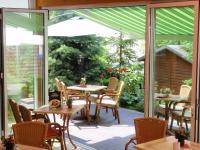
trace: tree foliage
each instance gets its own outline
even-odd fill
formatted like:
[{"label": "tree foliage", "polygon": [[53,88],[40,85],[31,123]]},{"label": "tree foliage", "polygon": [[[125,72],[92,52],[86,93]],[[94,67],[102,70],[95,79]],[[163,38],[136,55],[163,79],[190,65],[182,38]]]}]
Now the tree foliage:
[{"label": "tree foliage", "polygon": [[[55,85],[54,82],[54,78],[56,77],[63,81],[66,85],[71,85],[79,82],[82,77],[86,77],[87,81],[87,83],[90,82],[96,82],[100,79],[96,76],[101,73],[100,72],[102,66],[106,67],[106,60],[107,52],[102,45],[103,45],[104,39],[93,35],[89,36],[73,37],[50,37],[49,40],[49,85]],[[55,87],[51,86],[50,88],[52,89]]]},{"label": "tree foliage", "polygon": [[121,32],[119,36],[120,37],[112,37],[107,40],[107,44],[109,44],[115,49],[111,50],[114,51],[110,53],[109,58],[110,59],[112,64],[117,64],[118,67],[127,66],[128,66],[132,64],[136,61],[136,55],[134,49],[133,50],[134,45],[136,45],[135,41],[133,39],[129,39],[125,38],[123,34]]},{"label": "tree foliage", "polygon": [[192,60],[193,50],[193,43],[192,41],[182,40],[156,40],[156,42],[155,47],[158,48],[163,47],[161,46],[172,45],[182,45],[184,49],[187,53],[187,59],[191,61]]}]

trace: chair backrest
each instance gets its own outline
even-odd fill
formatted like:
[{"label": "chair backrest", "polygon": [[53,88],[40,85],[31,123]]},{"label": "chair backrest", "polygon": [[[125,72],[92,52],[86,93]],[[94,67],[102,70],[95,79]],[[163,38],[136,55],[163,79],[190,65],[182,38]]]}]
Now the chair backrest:
[{"label": "chair backrest", "polygon": [[13,113],[16,123],[21,123],[22,122],[22,118],[20,112],[19,107],[15,100],[11,99],[9,99],[9,103],[11,107]]},{"label": "chair backrest", "polygon": [[112,90],[116,90],[119,80],[115,77],[111,77],[109,78],[109,82],[107,88],[107,89]]},{"label": "chair backrest", "polygon": [[122,93],[124,86],[124,81],[119,81],[118,83],[116,93],[117,91],[117,96],[115,96],[114,100],[117,101],[118,101]]},{"label": "chair backrest", "polygon": [[61,97],[62,101],[67,99],[67,93],[65,83],[61,81],[60,84]]},{"label": "chair backrest", "polygon": [[162,120],[155,118],[136,118],[135,120],[134,118],[135,130],[136,134],[136,138],[137,144],[143,143],[146,142],[153,140],[154,140],[165,137],[166,133],[167,125],[167,121]]},{"label": "chair backrest", "polygon": [[189,99],[191,92],[191,87],[187,85],[181,85],[179,96],[183,99],[185,100],[189,100]]},{"label": "chair backrest", "polygon": [[39,147],[44,147],[45,143],[45,141],[47,133],[47,128],[48,128],[47,124],[40,122],[34,121],[36,122],[26,122],[18,124],[16,124],[12,126],[13,128],[15,142],[16,144],[20,144],[32,146]]},{"label": "chair backrest", "polygon": [[55,78],[55,82],[57,90],[57,91],[61,91],[61,86],[60,82],[62,82],[57,78]]},{"label": "chair backrest", "polygon": [[29,109],[22,105],[19,105],[19,109],[23,120],[24,122],[28,121],[32,121],[32,117],[31,112]]}]

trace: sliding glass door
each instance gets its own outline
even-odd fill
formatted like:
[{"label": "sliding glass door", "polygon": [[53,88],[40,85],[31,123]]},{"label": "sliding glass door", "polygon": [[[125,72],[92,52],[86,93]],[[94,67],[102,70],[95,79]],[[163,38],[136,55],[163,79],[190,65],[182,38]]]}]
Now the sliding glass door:
[{"label": "sliding glass door", "polygon": [[150,75],[150,102],[149,104],[150,116],[159,117],[160,119],[167,120],[169,124],[169,131],[173,132],[182,126],[189,132],[194,128],[192,118],[195,109],[191,106],[196,103],[196,78],[197,42],[197,24],[196,22],[197,8],[195,4],[197,2],[191,3],[187,3],[179,2],[177,3],[155,4],[150,5],[150,13],[151,17],[150,24],[151,28],[150,33],[150,57],[149,61],[150,65],[149,71]]},{"label": "sliding glass door", "polygon": [[45,18],[47,15],[47,11],[33,11],[29,10],[9,9],[2,9],[3,18],[2,23],[3,29],[3,33],[2,40],[3,38],[2,57],[2,75],[3,83],[2,90],[3,96],[2,98],[3,102],[2,109],[6,110],[2,119],[4,123],[5,132],[11,132],[6,129],[10,129],[12,123],[15,122],[12,111],[8,102],[9,99],[14,99],[17,103],[33,109],[43,104],[45,100],[47,93],[46,87],[47,82],[46,67],[47,65],[45,61],[46,55],[46,30]]}]

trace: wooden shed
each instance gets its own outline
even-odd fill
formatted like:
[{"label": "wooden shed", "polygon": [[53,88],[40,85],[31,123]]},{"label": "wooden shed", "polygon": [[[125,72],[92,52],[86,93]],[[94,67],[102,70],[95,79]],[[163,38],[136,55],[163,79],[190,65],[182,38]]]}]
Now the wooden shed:
[{"label": "wooden shed", "polygon": [[[158,93],[160,89],[163,88],[169,88],[173,90],[174,90],[175,94],[178,94],[180,90],[180,86],[183,84],[183,80],[191,79],[192,77],[192,63],[191,61],[187,59],[188,54],[187,53],[184,49],[183,51],[183,46],[177,45],[166,45],[168,46],[164,46],[156,50],[156,56],[155,65],[156,63],[155,72],[155,89],[156,89]],[[144,56],[139,58],[140,61],[144,61]]]}]

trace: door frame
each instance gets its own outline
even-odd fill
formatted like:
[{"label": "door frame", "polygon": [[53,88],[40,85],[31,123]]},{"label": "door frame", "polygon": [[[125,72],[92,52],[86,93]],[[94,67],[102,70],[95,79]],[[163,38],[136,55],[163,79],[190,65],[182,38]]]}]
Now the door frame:
[{"label": "door frame", "polygon": [[6,12],[26,13],[42,13],[44,18],[43,21],[44,29],[43,27],[44,32],[43,45],[43,53],[44,51],[43,60],[43,64],[42,68],[44,68],[43,71],[43,77],[44,79],[42,81],[43,85],[42,89],[43,95],[42,102],[43,104],[48,102],[48,48],[47,50],[48,42],[47,26],[48,16],[48,11],[46,10],[33,10],[24,8],[20,9],[16,8],[2,8],[1,11],[1,24],[2,28],[1,37],[2,44],[1,49],[1,71],[1,88],[2,86],[0,93],[2,94],[0,98],[1,98],[0,107],[2,111],[1,118],[0,117],[1,123],[1,127],[0,125],[1,132],[0,134],[3,135],[7,136],[8,126],[8,120],[7,116],[8,112],[7,108],[8,106],[7,88],[7,87],[6,83],[5,85],[6,77],[5,71],[6,65],[4,61],[6,58],[5,59],[5,54],[6,48],[5,50],[6,40],[6,33],[5,28],[6,30],[5,18],[4,16]]},{"label": "door frame", "polygon": [[194,27],[193,46],[193,50],[192,71],[192,88],[193,86],[192,95],[192,109],[191,130],[191,136],[190,136],[192,141],[195,141],[196,137],[195,135],[196,115],[195,115],[197,99],[197,90],[196,92],[197,86],[197,62],[198,58],[200,58],[198,55],[198,43],[199,33],[198,29],[199,23],[198,17],[199,19],[199,2],[197,1],[187,1],[183,2],[178,2],[158,3],[152,4],[148,3],[147,6],[147,11],[146,9],[148,16],[147,20],[146,37],[146,44],[147,42],[145,60],[149,60],[144,62],[146,67],[145,66],[146,71],[145,78],[145,88],[148,92],[149,91],[147,96],[145,96],[145,116],[153,116],[152,108],[153,100],[153,96],[152,92],[153,88],[153,77],[154,79],[153,72],[153,66],[154,58],[153,60],[154,46],[154,36],[155,22],[153,17],[155,17],[154,13],[156,8],[163,8],[176,7],[193,6],[195,14],[194,15]]}]

